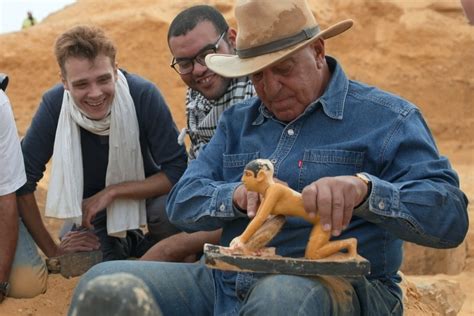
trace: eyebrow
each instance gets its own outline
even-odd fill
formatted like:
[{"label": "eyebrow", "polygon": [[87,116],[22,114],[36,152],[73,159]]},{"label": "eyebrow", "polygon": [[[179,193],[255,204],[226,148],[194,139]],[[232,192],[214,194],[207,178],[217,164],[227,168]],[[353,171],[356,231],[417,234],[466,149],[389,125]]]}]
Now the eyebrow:
[{"label": "eyebrow", "polygon": [[[79,85],[85,83],[89,82],[88,81],[87,79],[80,79],[76,81],[74,81],[73,80],[72,85]],[[98,77],[97,76],[97,80],[105,79],[109,79],[112,78],[112,75],[109,73],[105,74],[104,74]]]},{"label": "eyebrow", "polygon": [[112,74],[108,73],[103,75],[102,75],[97,78],[97,79],[101,80],[102,79],[108,79],[112,78]]},{"label": "eyebrow", "polygon": [[72,85],[79,85],[85,83],[87,83],[88,80],[86,79],[80,79],[76,81],[74,81],[73,80]]}]

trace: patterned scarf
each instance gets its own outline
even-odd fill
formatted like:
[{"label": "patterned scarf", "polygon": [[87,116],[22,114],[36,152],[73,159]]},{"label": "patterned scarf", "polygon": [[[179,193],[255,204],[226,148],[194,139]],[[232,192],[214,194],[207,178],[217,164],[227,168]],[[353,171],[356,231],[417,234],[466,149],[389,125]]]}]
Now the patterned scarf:
[{"label": "patterned scarf", "polygon": [[191,146],[189,152],[189,160],[196,159],[202,147],[208,143],[214,134],[217,126],[218,121],[222,113],[233,105],[243,101],[254,96],[255,92],[254,88],[249,77],[241,77],[232,80],[223,96],[216,100],[208,100],[202,94],[195,90],[188,88],[186,99],[187,128],[183,128],[178,139],[179,144],[184,144],[184,139],[186,132],[189,136],[191,141]]}]

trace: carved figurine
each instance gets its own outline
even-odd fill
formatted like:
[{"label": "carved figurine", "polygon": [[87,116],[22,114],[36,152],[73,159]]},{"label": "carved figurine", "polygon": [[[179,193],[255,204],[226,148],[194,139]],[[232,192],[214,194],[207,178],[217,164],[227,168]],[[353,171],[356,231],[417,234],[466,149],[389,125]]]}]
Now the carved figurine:
[{"label": "carved figurine", "polygon": [[273,176],[274,170],[273,165],[269,160],[263,159],[258,159],[252,161],[246,165],[242,178],[244,184],[248,191],[252,191],[260,193],[263,198],[255,216],[241,235],[235,238],[231,243],[230,248],[245,253],[246,244],[255,233],[264,223],[270,215],[276,215],[297,216],[306,220],[314,225],[309,238],[305,253],[305,259],[320,259],[328,257],[339,252],[340,250],[347,249],[346,259],[354,259],[357,255],[357,240],[353,238],[342,240],[330,241],[330,232],[322,229],[319,216],[311,217],[305,211],[301,194],[282,184],[274,181]]}]

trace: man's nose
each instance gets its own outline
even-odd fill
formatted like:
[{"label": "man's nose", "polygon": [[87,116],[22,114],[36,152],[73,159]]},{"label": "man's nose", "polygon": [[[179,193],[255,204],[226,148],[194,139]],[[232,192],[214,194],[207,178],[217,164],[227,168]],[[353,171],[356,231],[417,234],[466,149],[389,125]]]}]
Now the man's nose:
[{"label": "man's nose", "polygon": [[281,89],[281,84],[277,76],[276,76],[270,72],[266,72],[268,73],[263,73],[263,76],[264,90],[267,96],[275,96]]},{"label": "man's nose", "polygon": [[207,66],[203,65],[195,60],[194,59],[193,75],[199,76],[200,75],[201,75],[207,71]]},{"label": "man's nose", "polygon": [[89,91],[88,96],[91,97],[96,97],[101,96],[102,92],[100,88],[97,84],[92,84]]}]

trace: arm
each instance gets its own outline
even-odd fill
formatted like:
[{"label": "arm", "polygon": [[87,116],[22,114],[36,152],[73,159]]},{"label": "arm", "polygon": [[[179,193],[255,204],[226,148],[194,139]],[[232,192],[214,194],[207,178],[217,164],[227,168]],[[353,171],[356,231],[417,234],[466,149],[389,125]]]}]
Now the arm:
[{"label": "arm", "polygon": [[18,210],[26,227],[32,236],[36,243],[47,257],[57,256],[67,252],[84,251],[98,249],[99,245],[97,238],[92,232],[85,232],[70,234],[64,239],[58,247],[55,242],[47,230],[42,220],[38,206],[34,194],[37,184],[43,176],[46,164],[49,160],[53,152],[54,140],[62,97],[64,91],[59,85],[45,94],[28,130],[21,143],[21,147],[24,159],[27,178],[26,184],[17,191],[17,196]]},{"label": "arm", "polygon": [[[140,200],[168,194],[174,184],[179,179],[186,168],[187,160],[185,148],[177,143],[178,132],[171,116],[169,109],[157,88],[152,84],[136,76],[127,74],[127,79],[130,87],[130,91],[135,104],[140,131],[140,141],[145,168],[146,178],[142,181],[129,181],[111,185],[83,201],[82,207],[83,211],[83,225],[87,227],[91,226],[90,222],[98,212],[106,208],[117,199],[129,199]],[[153,164],[154,168],[149,166]]]},{"label": "arm", "polygon": [[23,154],[25,162],[25,169],[27,176],[27,183],[17,191],[17,196],[18,210],[26,227],[37,244],[47,257],[51,257],[59,254],[58,248],[46,228],[41,218],[39,209],[34,194],[37,184],[43,176],[46,166],[52,154],[57,123],[59,116],[60,103],[62,98],[62,89],[52,93],[47,93],[44,95],[38,110],[35,114],[31,124],[21,144]]},{"label": "arm", "polygon": [[170,181],[163,172],[160,172],[151,176],[142,181],[132,181],[111,185],[102,190],[96,194],[88,198],[83,200],[82,206],[83,214],[83,225],[87,227],[91,226],[91,221],[98,212],[108,207],[115,199],[133,199],[137,200],[141,199],[145,199],[166,194],[171,190],[172,185]]},{"label": "arm", "polygon": [[60,255],[60,251],[58,247],[47,230],[41,218],[40,213],[35,197],[33,193],[29,193],[24,195],[18,196],[18,209],[23,221],[29,232],[32,236],[36,243],[47,257],[52,257]]},{"label": "arm", "polygon": [[335,177],[325,177],[313,182],[302,190],[302,197],[304,208],[310,218],[314,219],[319,216],[320,223],[324,231],[331,231],[333,236],[339,236],[344,228],[348,226],[352,217],[354,207],[361,204],[368,193],[368,186],[361,180],[354,176],[339,176]]},{"label": "arm", "polygon": [[263,224],[266,220],[271,213],[272,215],[272,211],[278,199],[278,190],[274,190],[270,186],[267,190],[266,195],[259,207],[254,218],[253,218],[240,237],[240,242],[245,244],[255,233]]},{"label": "arm", "polygon": [[414,110],[401,118],[397,128],[388,136],[384,150],[380,155],[381,164],[380,172],[373,174],[367,174],[372,182],[372,189],[368,200],[353,212],[354,214],[378,225],[404,240],[435,248],[446,248],[455,247],[461,243],[468,229],[467,198],[459,188],[459,179],[446,158],[439,155],[431,135],[419,111]]},{"label": "arm", "polygon": [[19,218],[17,208],[15,191],[25,183],[26,179],[19,141],[16,127],[9,100],[5,93],[0,89],[0,190],[0,282],[5,282],[9,280],[12,264],[14,259],[18,236],[18,222]]},{"label": "arm", "polygon": [[11,268],[15,254],[16,245],[18,237],[18,216],[15,193],[11,193],[9,194],[0,196],[0,218],[0,258],[2,258],[0,262],[0,282],[5,282],[9,280]]},{"label": "arm", "polygon": [[187,262],[196,260],[196,254],[202,251],[205,243],[218,244],[221,236],[221,230],[207,232],[203,231],[187,234],[189,233],[179,233],[162,240],[149,249],[145,255],[140,258],[140,260],[149,261]]},{"label": "arm", "polygon": [[76,232],[70,232],[65,236],[59,245],[57,245],[46,228],[40,214],[35,197],[33,193],[29,193],[18,197],[17,199],[19,212],[27,229],[32,236],[36,243],[47,257],[53,257],[62,255],[68,253],[83,251],[90,251],[99,249],[100,245],[97,237],[92,231]]},{"label": "arm", "polygon": [[199,158],[191,161],[185,173],[178,183],[174,186],[168,198],[167,211],[171,222],[182,229],[189,232],[203,230],[215,230],[221,228],[227,223],[237,218],[247,218],[246,214],[234,207],[233,198],[234,190],[241,184],[240,179],[244,165],[240,167],[229,170],[232,174],[224,176],[223,163],[223,157],[228,140],[226,138],[226,127],[227,123],[226,112],[221,117],[217,130],[210,142],[200,153]]}]

